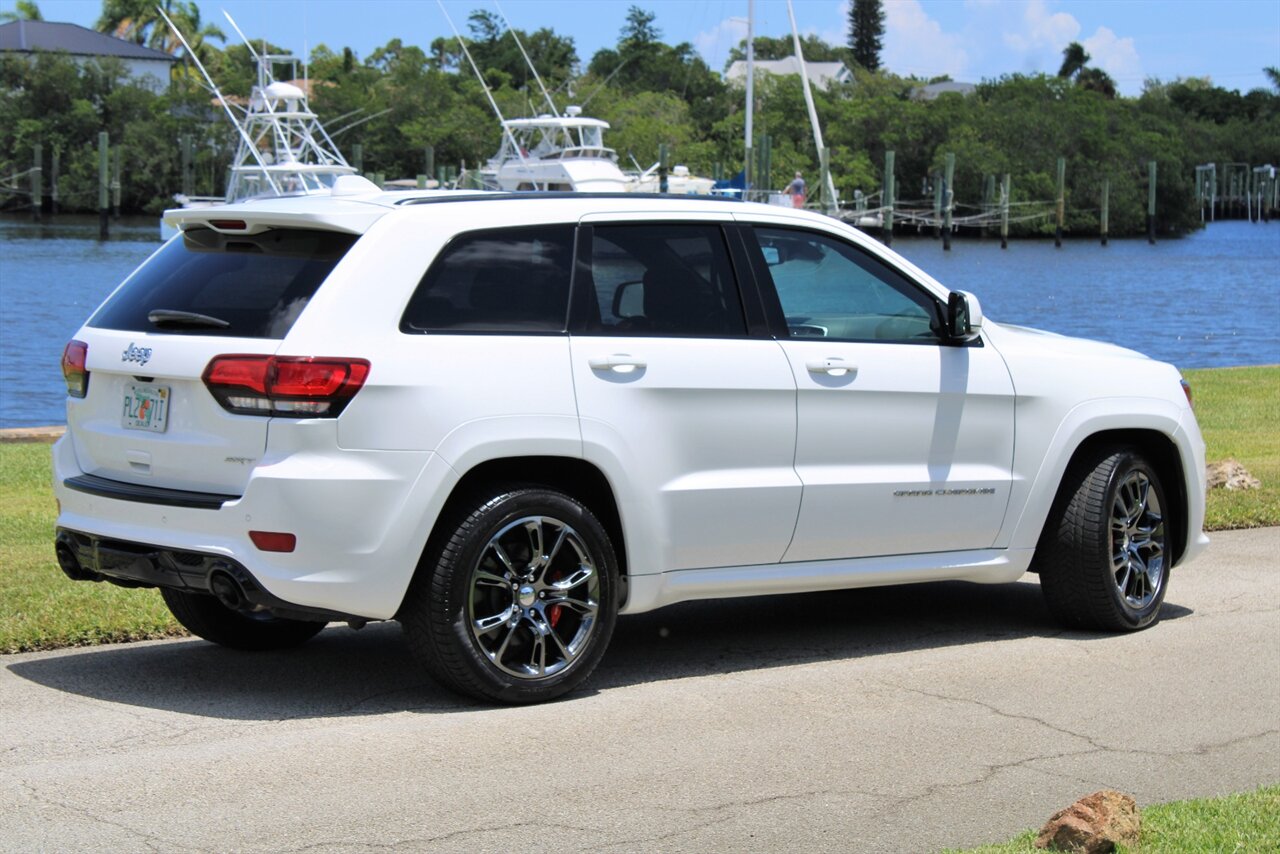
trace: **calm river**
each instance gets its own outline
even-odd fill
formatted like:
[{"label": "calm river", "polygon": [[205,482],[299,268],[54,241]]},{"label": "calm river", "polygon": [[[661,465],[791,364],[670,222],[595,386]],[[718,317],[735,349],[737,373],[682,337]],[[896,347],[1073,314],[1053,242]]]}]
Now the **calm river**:
[{"label": "calm river", "polygon": [[[1165,240],[1152,247],[1141,239],[1114,240],[1105,249],[1095,240],[1077,239],[1055,250],[1051,240],[1014,242],[1002,252],[997,241],[956,240],[948,253],[938,241],[926,238],[896,238],[893,247],[948,286],[976,292],[987,315],[998,320],[1122,344],[1185,368],[1280,363],[1280,222],[1261,224],[1234,221],[1214,224],[1204,231],[1180,240]],[[110,241],[97,242],[97,217],[59,217],[53,225],[35,225],[26,217],[0,216],[0,428],[64,423],[65,389],[58,366],[63,346],[89,314],[123,277],[159,245],[155,218],[113,223]]]}]

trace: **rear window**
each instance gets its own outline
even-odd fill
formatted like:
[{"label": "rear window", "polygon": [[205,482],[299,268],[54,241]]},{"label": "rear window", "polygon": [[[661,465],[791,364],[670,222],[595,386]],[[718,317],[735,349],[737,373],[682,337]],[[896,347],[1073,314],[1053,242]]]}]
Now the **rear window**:
[{"label": "rear window", "polygon": [[313,230],[278,229],[251,236],[227,235],[207,229],[191,229],[169,243],[101,307],[88,322],[91,327],[129,331],[276,339],[284,337],[329,273],[356,240],[358,236]]}]

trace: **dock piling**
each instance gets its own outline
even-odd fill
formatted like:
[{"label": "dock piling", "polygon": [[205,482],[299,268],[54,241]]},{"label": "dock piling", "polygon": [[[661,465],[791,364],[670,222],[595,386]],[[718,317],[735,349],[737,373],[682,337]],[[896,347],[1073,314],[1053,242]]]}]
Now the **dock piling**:
[{"label": "dock piling", "polygon": [[1103,178],[1102,184],[1101,195],[1100,228],[1101,246],[1107,246],[1108,242],[1109,218],[1109,189],[1110,185],[1109,178]]},{"label": "dock piling", "polygon": [[51,153],[50,196],[50,214],[56,216],[59,212],[59,189],[58,182],[60,170],[60,159],[61,149],[55,145]]},{"label": "dock piling", "polygon": [[885,153],[885,161],[882,204],[883,208],[882,221],[882,239],[886,246],[891,246],[893,233],[895,182],[894,176],[895,152],[888,149]]},{"label": "dock piling", "polygon": [[99,239],[106,240],[109,235],[109,140],[107,132],[103,131],[98,134],[99,171],[98,179]]},{"label": "dock piling", "polygon": [[1147,220],[1148,240],[1151,245],[1155,245],[1155,223],[1156,199],[1157,162],[1151,159],[1148,163],[1148,213]]},{"label": "dock piling", "polygon": [[1056,209],[1055,247],[1061,249],[1065,215],[1065,158],[1059,157],[1057,161],[1057,184]]},{"label": "dock piling", "polygon": [[33,147],[33,167],[31,171],[32,220],[37,222],[41,221],[43,197],[42,176],[43,145],[37,142]]},{"label": "dock piling", "polygon": [[1009,216],[1011,185],[1011,178],[1009,173],[1004,173],[1002,177],[1000,205],[1001,209],[1001,223],[1000,227],[1001,245],[1001,249],[1008,249]]},{"label": "dock piling", "polygon": [[182,194],[188,197],[194,194],[193,185],[193,137],[189,134],[183,134],[180,139],[180,163],[181,177],[180,182]]},{"label": "dock piling", "polygon": [[952,213],[954,202],[953,182],[955,167],[955,156],[954,152],[948,152],[945,157],[945,176],[943,185],[944,205],[943,240],[944,251],[951,250]]},{"label": "dock piling", "polygon": [[120,216],[122,193],[121,173],[122,169],[122,150],[120,145],[112,146],[113,174],[111,184],[112,206],[111,217],[117,221]]}]

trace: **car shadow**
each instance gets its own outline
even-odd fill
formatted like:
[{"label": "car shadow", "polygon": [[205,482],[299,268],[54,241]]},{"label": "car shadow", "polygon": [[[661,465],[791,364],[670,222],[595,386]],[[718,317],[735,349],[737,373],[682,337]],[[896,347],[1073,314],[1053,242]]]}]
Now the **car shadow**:
[{"label": "car shadow", "polygon": [[[824,661],[847,660],[896,652],[1042,636],[1104,642],[1113,635],[1059,630],[1049,616],[1036,581],[993,586],[953,582],[687,603],[619,619],[609,651],[584,690],[591,692],[644,683]],[[108,702],[222,719],[260,721],[369,715],[396,712],[483,712],[487,707],[451,693],[430,680],[411,658],[395,624],[374,624],[358,632],[333,626],[299,648],[267,653],[241,653],[195,639],[71,651],[9,664],[6,669],[19,677],[53,689]],[[1165,602],[1161,619],[1169,620],[1192,614],[1190,609]]]}]

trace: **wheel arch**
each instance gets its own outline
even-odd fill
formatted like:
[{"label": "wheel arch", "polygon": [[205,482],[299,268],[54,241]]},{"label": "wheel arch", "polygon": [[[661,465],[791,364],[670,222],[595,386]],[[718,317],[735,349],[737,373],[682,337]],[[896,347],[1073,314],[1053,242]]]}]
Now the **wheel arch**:
[{"label": "wheel arch", "polygon": [[1152,465],[1164,489],[1166,500],[1180,511],[1172,515],[1168,540],[1173,553],[1170,565],[1175,566],[1180,562],[1188,547],[1188,527],[1191,517],[1186,475],[1181,455],[1172,437],[1156,429],[1144,428],[1103,429],[1088,435],[1078,443],[1059,476],[1053,500],[1046,514],[1040,521],[1037,531],[1037,539],[1056,516],[1065,501],[1070,500],[1073,488],[1068,484],[1065,476],[1081,460],[1100,456],[1106,451],[1130,449],[1140,454]]},{"label": "wheel arch", "polygon": [[459,508],[496,487],[516,485],[535,485],[560,491],[582,502],[598,519],[609,536],[619,568],[620,606],[626,603],[628,566],[626,545],[618,503],[612,486],[602,471],[590,462],[574,457],[532,455],[495,458],[478,463],[463,473],[450,492],[434,522],[423,548],[413,575],[415,581],[423,568],[422,561],[441,536],[449,536],[452,532],[443,530],[442,522],[455,517]]}]

